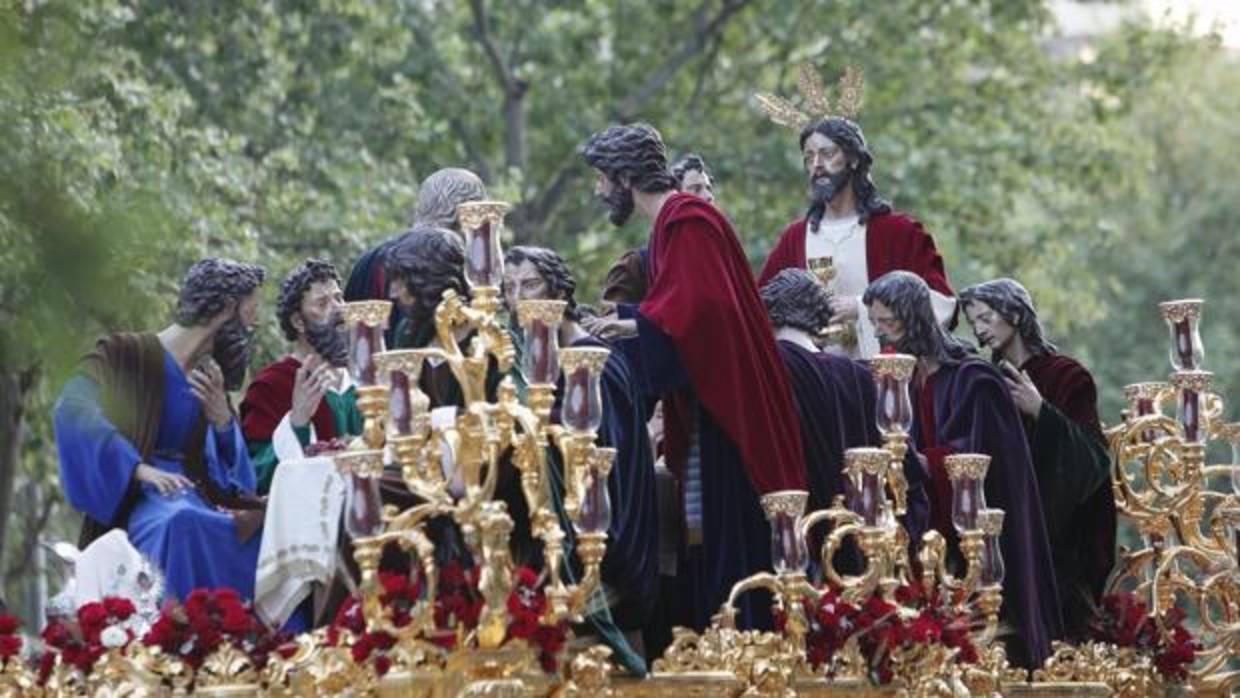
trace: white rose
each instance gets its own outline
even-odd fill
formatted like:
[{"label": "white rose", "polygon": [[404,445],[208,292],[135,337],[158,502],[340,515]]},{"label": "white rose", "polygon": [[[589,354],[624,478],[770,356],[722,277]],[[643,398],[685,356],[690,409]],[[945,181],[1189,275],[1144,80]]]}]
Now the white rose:
[{"label": "white rose", "polygon": [[114,625],[106,628],[101,632],[100,639],[101,643],[104,647],[109,649],[122,647],[128,642],[129,637],[126,631],[120,627]]}]

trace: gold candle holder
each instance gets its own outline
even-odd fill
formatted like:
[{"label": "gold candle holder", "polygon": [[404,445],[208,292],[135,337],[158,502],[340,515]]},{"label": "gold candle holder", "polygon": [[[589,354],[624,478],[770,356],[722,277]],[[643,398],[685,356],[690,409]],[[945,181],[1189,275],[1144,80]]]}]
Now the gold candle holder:
[{"label": "gold candle holder", "polygon": [[908,484],[903,472],[903,462],[908,450],[907,443],[913,422],[913,413],[909,387],[916,365],[916,357],[904,354],[883,354],[871,358],[871,369],[876,385],[876,422],[884,441],[884,447],[891,453],[888,480],[892,493],[895,515],[900,516],[906,512]]},{"label": "gold candle holder", "polygon": [[1159,307],[1161,314],[1166,322],[1170,333],[1170,362],[1175,371],[1204,369],[1204,350],[1199,330],[1200,318],[1204,302],[1200,299],[1186,299],[1161,303]]},{"label": "gold candle holder", "polygon": [[559,331],[568,302],[556,300],[522,300],[517,302],[516,313],[525,338],[525,349],[522,368],[527,380],[531,384],[554,384],[559,376]]},{"label": "gold candle holder", "polygon": [[944,465],[952,485],[952,521],[958,533],[962,535],[965,531],[978,529],[977,514],[985,507],[984,482],[991,460],[990,456],[979,454],[953,454],[944,458]]}]

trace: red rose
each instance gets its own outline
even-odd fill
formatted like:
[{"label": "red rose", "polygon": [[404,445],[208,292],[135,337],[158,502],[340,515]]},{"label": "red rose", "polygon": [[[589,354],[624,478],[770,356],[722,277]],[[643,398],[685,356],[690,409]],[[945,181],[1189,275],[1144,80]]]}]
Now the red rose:
[{"label": "red rose", "polygon": [[379,575],[381,585],[385,595],[393,597],[403,594],[408,582],[407,576],[386,572],[380,572]]},{"label": "red rose", "polygon": [[0,635],[8,635],[16,633],[16,632],[20,626],[20,621],[15,617],[8,615],[0,615]]},{"label": "red rose", "polygon": [[375,661],[375,669],[378,676],[381,677],[385,675],[391,668],[392,664],[392,660],[386,656],[378,656]]},{"label": "red rose", "polygon": [[84,605],[78,609],[78,620],[84,637],[91,642],[97,642],[102,629],[108,624],[109,616],[108,611],[102,603],[93,602]]},{"label": "red rose", "polygon": [[15,656],[21,651],[22,645],[22,639],[14,635],[0,635],[0,660]]},{"label": "red rose", "polygon": [[42,633],[42,638],[47,645],[58,648],[62,648],[68,645],[72,640],[72,633],[64,623],[57,621],[47,626]]},{"label": "red rose", "polygon": [[516,584],[532,588],[537,587],[539,574],[531,568],[522,565],[517,571],[517,577]]},{"label": "red rose", "polygon": [[38,676],[38,684],[42,686],[46,684],[56,663],[57,653],[53,651],[45,651],[40,658]]},{"label": "red rose", "polygon": [[941,636],[941,630],[938,624],[930,614],[924,612],[916,618],[908,628],[908,637],[912,642],[922,644],[929,644],[938,642]]},{"label": "red rose", "polygon": [[108,597],[103,599],[103,603],[109,615],[115,619],[122,621],[126,620],[136,612],[136,606],[129,600],[124,598],[114,597]]},{"label": "red rose", "polygon": [[368,659],[373,649],[372,641],[369,633],[361,637],[354,643],[350,649],[352,658],[355,663],[363,663]]},{"label": "red rose", "polygon": [[222,618],[220,624],[223,631],[231,634],[238,635],[246,633],[250,631],[253,624],[250,616],[244,609],[237,607],[227,609]]}]

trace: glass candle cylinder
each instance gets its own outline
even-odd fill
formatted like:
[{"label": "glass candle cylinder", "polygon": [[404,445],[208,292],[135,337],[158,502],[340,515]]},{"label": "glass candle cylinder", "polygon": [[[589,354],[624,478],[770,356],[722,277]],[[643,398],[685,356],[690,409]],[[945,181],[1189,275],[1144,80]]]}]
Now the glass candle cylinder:
[{"label": "glass candle cylinder", "polygon": [[1204,444],[1208,438],[1208,427],[1204,409],[1206,395],[1209,390],[1213,373],[1205,371],[1183,370],[1172,374],[1172,384],[1177,391],[1177,420],[1183,429],[1184,437],[1188,442]]},{"label": "glass candle cylinder", "polygon": [[945,457],[944,462],[952,487],[951,517],[953,525],[958,533],[978,528],[977,516],[980,511],[986,507],[984,488],[985,477],[991,460],[989,456],[978,454],[955,454]]},{"label": "glass candle cylinder", "polygon": [[991,586],[1002,585],[1005,575],[1005,570],[1000,541],[1005,512],[1000,509],[993,509],[987,508],[979,511],[977,518],[979,526],[983,534],[984,546],[982,558],[981,583],[985,586]]},{"label": "glass candle cylinder", "polygon": [[1240,422],[1231,422],[1223,425],[1221,429],[1221,435],[1229,444],[1231,451],[1231,481],[1233,493],[1240,496]]},{"label": "glass candle cylinder", "polygon": [[337,468],[347,480],[347,504],[345,514],[345,527],[352,537],[362,537],[374,535],[381,532],[383,528],[382,513],[382,501],[380,493],[379,479],[383,470],[383,452],[379,450],[345,451],[335,457]]},{"label": "glass candle cylinder", "polygon": [[847,449],[845,453],[845,473],[854,484],[855,490],[851,497],[850,509],[863,519],[864,525],[874,527],[884,525],[888,508],[885,491],[885,475],[892,456],[887,450],[879,448],[860,447]]},{"label": "glass candle cylinder", "polygon": [[[1124,393],[1129,412],[1134,418],[1148,416],[1161,413],[1161,401],[1163,397],[1169,391],[1169,384],[1162,382],[1146,382],[1126,385],[1124,389]],[[1152,430],[1145,430],[1140,438],[1147,443],[1152,443],[1156,438],[1156,432]]]},{"label": "glass candle cylinder", "polygon": [[772,564],[774,571],[779,574],[803,572],[808,568],[809,558],[808,548],[798,525],[799,520],[803,514],[808,500],[808,493],[800,490],[786,490],[769,493],[762,496],[761,503],[770,527]]},{"label": "glass candle cylinder", "polygon": [[475,201],[460,204],[457,208],[457,214],[465,240],[466,254],[465,274],[467,282],[476,287],[501,287],[503,274],[503,254],[501,240],[504,227],[504,216],[510,207],[508,203],[495,201]]},{"label": "glass candle cylinder", "polygon": [[1199,325],[1203,303],[1201,299],[1187,299],[1160,303],[1160,310],[1170,332],[1170,358],[1174,371],[1204,369],[1204,351],[1199,330]]},{"label": "glass candle cylinder", "polygon": [[564,392],[561,419],[564,426],[574,433],[594,433],[602,422],[602,403],[599,385],[603,368],[610,353],[608,349],[593,347],[573,347],[560,351],[560,362],[564,376]]},{"label": "glass candle cylinder", "polygon": [[902,354],[886,354],[876,356],[871,359],[871,368],[877,391],[877,410],[876,419],[879,430],[885,434],[895,433],[906,434],[912,429],[913,417],[909,385],[916,363],[915,357]]},{"label": "glass candle cylinder", "polygon": [[360,386],[372,386],[378,383],[378,372],[374,357],[385,350],[384,332],[387,328],[392,305],[390,301],[359,301],[345,304],[342,312],[348,333],[349,343],[348,369],[353,380]]},{"label": "glass candle cylinder", "polygon": [[517,302],[517,312],[518,320],[523,329],[525,340],[522,370],[529,384],[554,384],[559,376],[559,330],[567,303],[563,301],[549,300],[523,300]]},{"label": "glass candle cylinder", "polygon": [[608,484],[610,470],[615,457],[615,448],[600,448],[595,451],[589,467],[588,480],[582,496],[578,518],[574,525],[578,533],[605,533],[609,530],[612,514],[612,509]]},{"label": "glass candle cylinder", "polygon": [[375,356],[380,380],[389,387],[388,431],[397,436],[406,436],[414,434],[418,418],[426,415],[429,408],[429,398],[418,388],[424,360],[424,353],[419,350],[385,351]]}]

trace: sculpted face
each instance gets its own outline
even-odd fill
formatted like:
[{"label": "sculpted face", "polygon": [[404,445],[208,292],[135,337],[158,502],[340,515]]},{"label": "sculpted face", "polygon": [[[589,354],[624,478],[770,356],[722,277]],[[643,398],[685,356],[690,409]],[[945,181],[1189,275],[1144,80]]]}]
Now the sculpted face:
[{"label": "sculpted face", "polygon": [[604,202],[609,211],[609,219],[615,226],[621,226],[625,224],[634,212],[635,204],[631,188],[615,182],[602,171],[596,170],[595,196]]},{"label": "sculpted face", "polygon": [[880,301],[875,300],[868,305],[869,318],[874,327],[881,345],[898,347],[905,334],[904,325],[892,310]]},{"label": "sculpted face", "polygon": [[714,203],[715,199],[713,188],[713,183],[710,177],[702,171],[696,170],[687,170],[680,181],[680,190],[703,199],[708,202]]},{"label": "sculpted face", "polygon": [[551,300],[549,287],[535,265],[527,259],[517,264],[510,266],[511,271],[509,277],[509,291],[514,309],[516,301],[525,300]]},{"label": "sculpted face", "polygon": [[981,301],[971,301],[964,306],[965,314],[971,326],[980,346],[987,347],[1000,354],[1008,348],[1013,340],[1017,335],[1017,329],[1007,321],[989,305]]}]

